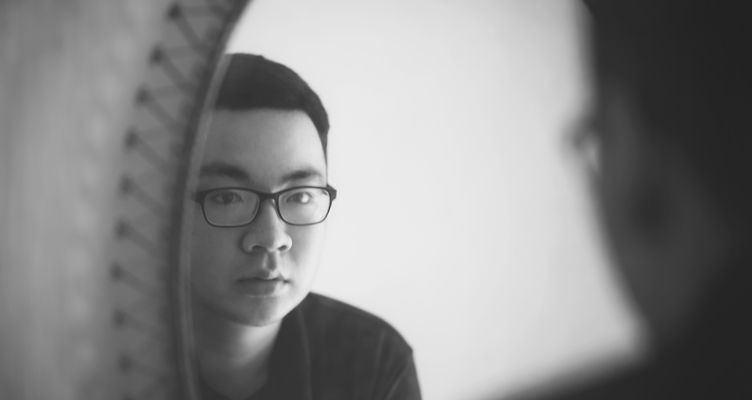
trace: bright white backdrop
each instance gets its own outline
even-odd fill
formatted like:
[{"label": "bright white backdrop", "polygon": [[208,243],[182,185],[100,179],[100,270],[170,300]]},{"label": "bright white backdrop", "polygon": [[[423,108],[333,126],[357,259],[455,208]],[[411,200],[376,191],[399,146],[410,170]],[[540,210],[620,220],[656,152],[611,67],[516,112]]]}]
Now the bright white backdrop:
[{"label": "bright white backdrop", "polygon": [[254,0],[235,33],[229,51],[253,52],[288,65],[302,75],[321,96],[330,114],[330,183],[341,192],[330,216],[327,248],[314,290],[354,304],[387,319],[405,336],[414,349],[425,399],[481,399],[508,394],[559,374],[564,368],[597,364],[610,357],[626,354],[636,343],[638,327],[619,292],[599,242],[577,163],[567,147],[565,131],[581,112],[585,99],[584,10],[573,0]]}]

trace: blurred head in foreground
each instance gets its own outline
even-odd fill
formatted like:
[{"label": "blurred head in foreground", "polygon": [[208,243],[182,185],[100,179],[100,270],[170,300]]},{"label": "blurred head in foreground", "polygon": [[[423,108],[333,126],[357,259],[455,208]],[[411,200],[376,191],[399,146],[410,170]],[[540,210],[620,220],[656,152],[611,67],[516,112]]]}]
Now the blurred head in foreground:
[{"label": "blurred head in foreground", "polygon": [[607,238],[624,283],[648,327],[653,351],[643,368],[620,381],[622,395],[607,398],[683,398],[722,393],[735,395],[751,388],[738,379],[741,373],[751,372],[749,336],[750,263],[752,218],[752,31],[750,2],[731,0],[585,0],[594,17],[593,64],[596,90],[592,119],[577,141],[581,146],[598,148],[593,174],[595,190]]},{"label": "blurred head in foreground", "polygon": [[725,273],[729,263],[748,247],[752,225],[752,65],[752,27],[748,2],[685,0],[589,0],[595,19],[594,37],[596,93],[591,132],[599,143],[600,153],[595,181],[604,220],[614,254],[637,304],[659,343],[671,340],[688,323],[692,313],[711,286]]}]

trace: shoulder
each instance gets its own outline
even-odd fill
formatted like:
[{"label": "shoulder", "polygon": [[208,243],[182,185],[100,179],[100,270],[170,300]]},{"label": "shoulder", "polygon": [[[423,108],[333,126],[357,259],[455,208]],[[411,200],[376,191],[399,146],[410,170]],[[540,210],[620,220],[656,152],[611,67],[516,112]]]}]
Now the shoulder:
[{"label": "shoulder", "polygon": [[310,293],[299,306],[300,311],[305,322],[309,335],[316,339],[324,337],[332,337],[352,342],[353,345],[370,346],[377,343],[383,346],[388,346],[396,351],[408,354],[412,354],[412,349],[399,332],[383,319],[368,312],[340,301],[315,293]]},{"label": "shoulder", "polygon": [[411,348],[402,336],[389,324],[382,319],[368,312],[325,296],[312,293],[295,309],[302,324],[301,329],[307,340],[315,398],[338,399],[362,398],[367,399],[420,399],[420,392]]}]

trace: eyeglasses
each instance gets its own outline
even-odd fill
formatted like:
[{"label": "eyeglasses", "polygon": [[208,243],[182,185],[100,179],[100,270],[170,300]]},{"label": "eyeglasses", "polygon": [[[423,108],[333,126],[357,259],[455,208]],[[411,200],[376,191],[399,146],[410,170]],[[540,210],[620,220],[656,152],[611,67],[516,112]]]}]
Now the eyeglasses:
[{"label": "eyeglasses", "polygon": [[582,162],[590,174],[594,176],[599,176],[601,167],[600,162],[602,150],[602,135],[599,130],[600,124],[593,116],[580,122],[569,134],[571,144],[578,157]]},{"label": "eyeglasses", "polygon": [[217,227],[237,227],[251,224],[255,218],[262,203],[271,198],[278,216],[289,225],[301,226],[317,224],[323,222],[328,215],[332,202],[336,197],[337,190],[332,187],[302,186],[287,189],[273,193],[260,192],[246,188],[234,187],[219,188],[197,192],[193,200],[201,205],[204,218],[208,224]]}]

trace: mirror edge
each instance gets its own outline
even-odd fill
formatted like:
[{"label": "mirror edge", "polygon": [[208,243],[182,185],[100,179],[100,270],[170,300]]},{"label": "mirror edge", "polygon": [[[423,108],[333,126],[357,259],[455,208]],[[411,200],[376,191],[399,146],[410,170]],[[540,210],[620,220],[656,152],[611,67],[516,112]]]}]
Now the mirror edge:
[{"label": "mirror edge", "polygon": [[180,399],[198,400],[197,373],[194,356],[194,342],[191,310],[190,283],[190,250],[192,213],[188,211],[189,201],[188,196],[194,189],[211,118],[210,111],[213,106],[226,67],[225,60],[222,56],[237,23],[252,0],[230,0],[231,4],[224,18],[218,23],[211,49],[207,53],[205,66],[198,79],[198,88],[188,124],[186,135],[181,151],[171,217],[172,222],[168,250],[170,257],[169,265],[172,269],[171,294],[173,301],[173,331],[177,350],[176,359],[180,388]]}]

